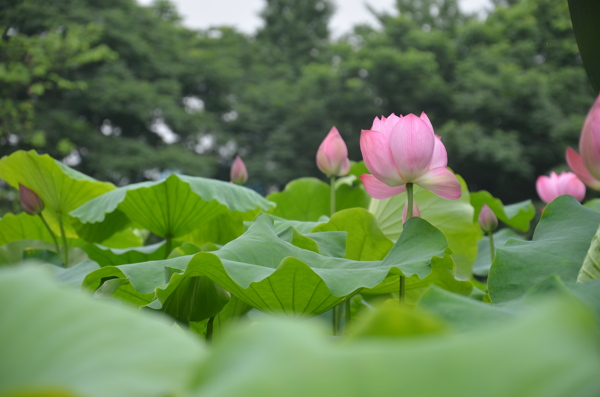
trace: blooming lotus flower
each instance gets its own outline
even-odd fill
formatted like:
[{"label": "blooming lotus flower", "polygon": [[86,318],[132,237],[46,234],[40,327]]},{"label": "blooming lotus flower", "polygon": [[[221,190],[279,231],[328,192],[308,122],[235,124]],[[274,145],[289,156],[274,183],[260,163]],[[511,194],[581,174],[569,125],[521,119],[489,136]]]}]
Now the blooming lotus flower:
[{"label": "blooming lotus flower", "polygon": [[230,174],[231,182],[235,184],[241,185],[245,184],[248,178],[248,175],[246,167],[240,156],[237,156],[231,167]]},{"label": "blooming lotus flower", "polygon": [[577,177],[574,173],[568,172],[563,172],[559,175],[552,171],[549,176],[539,176],[536,182],[536,189],[540,197],[545,203],[549,203],[559,196],[562,195],[571,195],[581,202],[584,198],[586,190],[585,185]]},{"label": "blooming lotus flower", "polygon": [[588,113],[581,132],[579,144],[579,155],[573,149],[568,148],[566,154],[567,162],[572,171],[589,187],[596,190],[600,190],[600,96],[599,96]]},{"label": "blooming lotus flower", "polygon": [[484,204],[479,215],[478,221],[481,228],[485,233],[492,233],[497,229],[498,225],[498,220],[494,213],[487,204]]},{"label": "blooming lotus flower", "polygon": [[366,174],[360,177],[367,191],[373,198],[384,199],[401,193],[405,191],[407,183],[413,183],[445,199],[458,199],[461,195],[461,186],[455,175],[447,169],[447,154],[440,137],[435,135],[432,125],[424,111],[420,117],[410,114],[403,117],[392,114],[388,117],[376,118],[370,130],[361,131],[360,146],[365,164],[372,175]]},{"label": "blooming lotus flower", "polygon": [[[413,200],[412,218],[413,217],[420,217],[421,215],[420,210],[416,202],[416,200]],[[404,223],[406,223],[407,219],[408,211],[408,198],[403,208],[402,221]]]},{"label": "blooming lotus flower", "polygon": [[32,190],[20,184],[19,185],[19,196],[22,208],[27,214],[32,215],[38,215],[43,211],[44,207],[44,203],[40,197]]},{"label": "blooming lotus flower", "polygon": [[319,147],[316,157],[316,162],[319,169],[328,176],[343,176],[348,174],[350,170],[350,163],[348,157],[348,153],[346,145],[343,139],[339,133],[336,127],[332,127],[330,131]]}]

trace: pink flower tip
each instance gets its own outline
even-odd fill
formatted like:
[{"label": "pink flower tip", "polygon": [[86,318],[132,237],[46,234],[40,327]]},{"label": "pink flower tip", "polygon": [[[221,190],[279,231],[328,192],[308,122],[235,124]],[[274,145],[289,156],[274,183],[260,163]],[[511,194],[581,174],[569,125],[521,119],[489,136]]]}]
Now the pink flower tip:
[{"label": "pink flower tip", "polygon": [[559,175],[552,171],[549,176],[539,176],[536,182],[536,189],[539,196],[544,203],[549,203],[561,195],[571,195],[581,202],[585,198],[586,189],[584,184],[573,172],[562,172]]},{"label": "pink flower tip", "polygon": [[600,97],[599,95],[595,102],[589,111],[587,115],[581,132],[579,144],[579,151],[585,167],[596,180],[600,180]]},{"label": "pink flower tip", "polygon": [[497,229],[498,225],[498,220],[494,213],[487,204],[484,204],[479,215],[478,221],[481,228],[485,233],[492,233]]},{"label": "pink flower tip", "polygon": [[245,184],[248,178],[248,175],[246,167],[240,156],[237,156],[231,167],[230,174],[231,182],[238,185],[241,185]]},{"label": "pink flower tip", "polygon": [[44,203],[40,197],[32,190],[20,184],[19,185],[19,196],[22,207],[25,212],[30,215],[38,215],[43,211],[44,207]]},{"label": "pink flower tip", "polygon": [[332,127],[330,131],[319,147],[316,157],[316,163],[319,169],[325,174],[331,177],[334,176],[344,176],[348,174],[350,170],[350,163],[348,157],[348,152],[347,147],[343,139],[339,133],[336,127]]}]

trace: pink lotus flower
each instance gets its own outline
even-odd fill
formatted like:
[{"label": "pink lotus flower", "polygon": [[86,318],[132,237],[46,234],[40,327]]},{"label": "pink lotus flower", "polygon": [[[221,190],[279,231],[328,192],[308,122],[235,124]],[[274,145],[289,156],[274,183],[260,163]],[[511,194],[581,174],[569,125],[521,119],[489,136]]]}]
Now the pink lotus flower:
[{"label": "pink lotus flower", "polygon": [[347,147],[343,139],[339,133],[336,127],[332,127],[330,131],[319,147],[316,157],[316,162],[319,169],[328,176],[343,176],[348,174],[350,170],[350,163],[348,157]]},{"label": "pink lotus flower", "polygon": [[563,172],[559,175],[552,171],[549,176],[539,176],[536,182],[536,189],[540,197],[545,203],[549,203],[559,196],[564,195],[571,195],[581,202],[584,198],[586,191],[585,185],[577,177],[574,173],[568,172]]},{"label": "pink lotus flower", "polygon": [[580,155],[576,153],[573,149],[567,148],[566,156],[567,162],[572,171],[589,187],[596,190],[600,190],[600,96],[599,96],[588,113],[581,132],[579,144],[579,149]]},{"label": "pink lotus flower", "polygon": [[478,221],[481,228],[485,233],[491,233],[497,229],[498,225],[498,220],[494,213],[487,204],[484,204],[479,215]]},{"label": "pink lotus flower", "polygon": [[43,210],[45,205],[41,198],[32,190],[20,184],[19,185],[19,196],[22,208],[27,214],[32,215],[36,215],[40,214]]},{"label": "pink lotus flower", "polygon": [[392,114],[388,117],[375,118],[371,130],[363,130],[361,134],[360,145],[365,165],[372,174],[362,174],[361,179],[367,191],[373,198],[384,199],[401,193],[405,191],[407,183],[413,183],[445,199],[458,199],[461,195],[460,183],[454,174],[446,168],[447,164],[447,154],[440,137],[435,135],[432,125],[424,111],[420,117],[410,114],[403,117]]},{"label": "pink lotus flower", "polygon": [[231,182],[235,184],[241,185],[245,184],[248,178],[248,175],[246,167],[240,156],[237,156],[231,168],[230,173]]}]

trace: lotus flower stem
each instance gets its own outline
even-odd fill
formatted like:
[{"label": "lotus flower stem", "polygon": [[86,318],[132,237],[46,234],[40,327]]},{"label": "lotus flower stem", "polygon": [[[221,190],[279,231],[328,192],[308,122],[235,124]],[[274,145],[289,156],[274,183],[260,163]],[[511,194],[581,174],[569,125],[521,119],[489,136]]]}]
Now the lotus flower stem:
[{"label": "lotus flower stem", "polygon": [[55,235],[49,226],[47,222],[43,216],[41,212],[38,215],[49,232],[54,242],[56,250],[56,253],[60,255],[60,247],[57,239]]},{"label": "lotus flower stem", "polygon": [[172,249],[172,238],[170,233],[169,232],[166,236],[166,241],[165,246],[166,244],[166,250],[165,257],[167,260]]},{"label": "lotus flower stem", "polygon": [[336,211],[336,198],[335,183],[336,177],[331,175],[330,180],[330,216],[333,216]]},{"label": "lotus flower stem", "polygon": [[63,256],[65,267],[68,267],[68,248],[67,241],[62,218],[62,214],[59,210],[57,214],[58,216],[58,220],[61,234],[63,249]]},{"label": "lotus flower stem", "polygon": [[333,308],[333,335],[336,336],[340,335],[340,327],[342,310],[342,306],[343,305],[339,304]]},{"label": "lotus flower stem", "polygon": [[[412,217],[413,207],[413,200],[414,202],[413,193],[413,183],[406,183],[407,203],[407,209],[406,222]],[[401,274],[399,277],[399,302],[400,304],[404,303],[405,299],[405,277]]]},{"label": "lotus flower stem", "polygon": [[344,302],[345,318],[345,328],[346,326],[347,328],[351,321],[351,298],[349,298]]},{"label": "lotus flower stem", "polygon": [[495,256],[495,248],[493,236],[493,232],[488,232],[489,241],[490,249],[491,263],[493,263]]},{"label": "lotus flower stem", "polygon": [[214,325],[214,321],[215,317],[213,316],[214,317],[210,317],[207,323],[206,332],[206,341],[210,343],[212,341],[213,335]]}]

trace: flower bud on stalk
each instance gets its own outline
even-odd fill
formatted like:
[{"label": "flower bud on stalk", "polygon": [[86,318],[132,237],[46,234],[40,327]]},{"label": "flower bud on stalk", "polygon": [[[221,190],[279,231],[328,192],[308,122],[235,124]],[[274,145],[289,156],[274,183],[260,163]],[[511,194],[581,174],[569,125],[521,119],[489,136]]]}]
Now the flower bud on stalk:
[{"label": "flower bud on stalk", "polygon": [[335,177],[344,176],[348,174],[350,170],[350,163],[348,157],[348,152],[346,144],[336,128],[337,127],[332,127],[330,131],[319,147],[316,157],[316,163],[319,169],[325,174],[331,177]]},{"label": "flower bud on stalk", "polygon": [[44,203],[40,197],[32,190],[20,184],[19,185],[19,196],[22,208],[27,214],[32,215],[38,215],[43,211],[44,207]]},{"label": "flower bud on stalk", "polygon": [[248,175],[246,167],[240,156],[237,156],[231,168],[230,173],[230,178],[232,183],[239,185],[245,184],[248,178]]},{"label": "flower bud on stalk", "polygon": [[487,234],[492,233],[497,229],[498,225],[498,220],[494,213],[487,204],[484,204],[479,215],[479,224],[482,230]]}]

